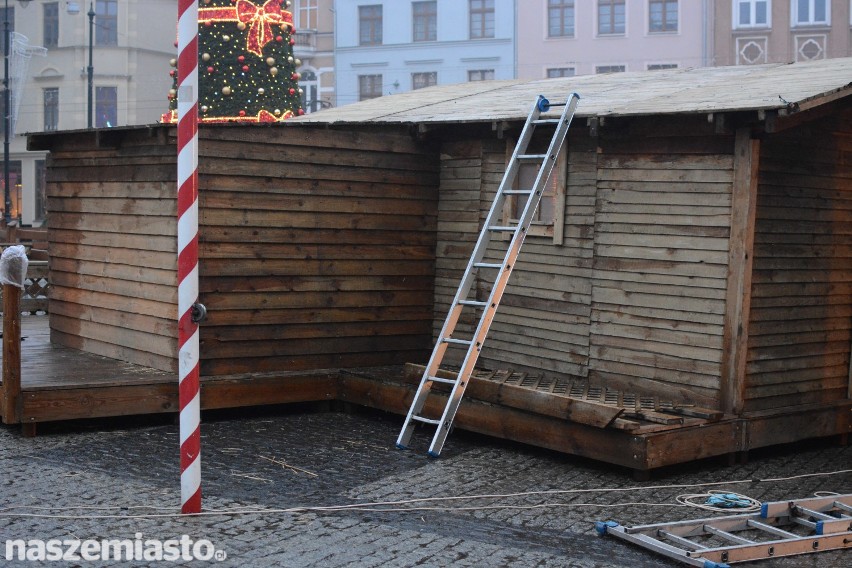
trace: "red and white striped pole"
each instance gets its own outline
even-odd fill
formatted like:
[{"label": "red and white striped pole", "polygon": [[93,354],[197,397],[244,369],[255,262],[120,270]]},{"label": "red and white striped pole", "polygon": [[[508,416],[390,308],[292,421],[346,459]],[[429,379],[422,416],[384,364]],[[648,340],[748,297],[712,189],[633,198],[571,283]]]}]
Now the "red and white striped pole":
[{"label": "red and white striped pole", "polygon": [[181,488],[181,513],[192,514],[201,512],[200,426],[199,331],[194,310],[198,297],[198,51],[198,0],[178,0],[178,127],[177,138],[178,152],[177,167],[178,189],[177,201],[178,225],[177,229],[178,251],[178,357],[179,377]]}]

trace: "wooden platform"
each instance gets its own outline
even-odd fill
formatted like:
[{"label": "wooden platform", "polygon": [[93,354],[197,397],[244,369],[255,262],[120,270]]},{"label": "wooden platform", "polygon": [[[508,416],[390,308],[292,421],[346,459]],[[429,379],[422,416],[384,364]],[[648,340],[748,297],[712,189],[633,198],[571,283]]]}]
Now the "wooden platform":
[{"label": "wooden platform", "polygon": [[[643,474],[660,467],[719,455],[735,455],[760,447],[846,433],[852,429],[852,405],[848,399],[829,406],[798,407],[788,412],[754,413],[738,417],[703,408],[597,387],[582,381],[548,378],[505,370],[476,372],[454,424],[463,429],[616,464]],[[31,316],[22,319],[22,388],[19,421],[3,415],[3,422],[23,423],[34,434],[34,425],[41,422],[100,417],[177,412],[177,378],[169,373],[50,344],[46,316]],[[417,365],[284,373],[251,374],[202,378],[202,409],[212,409],[259,405],[337,400],[400,414],[407,412],[421,373]],[[425,452],[429,435],[415,432],[412,446]],[[429,401],[442,405],[437,395]]]}]

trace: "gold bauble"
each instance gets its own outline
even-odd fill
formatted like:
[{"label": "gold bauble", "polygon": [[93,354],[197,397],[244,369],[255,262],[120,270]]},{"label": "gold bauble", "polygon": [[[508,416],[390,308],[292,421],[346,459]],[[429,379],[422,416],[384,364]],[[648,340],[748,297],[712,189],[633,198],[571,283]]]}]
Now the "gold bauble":
[{"label": "gold bauble", "polygon": [[280,116],[282,113],[280,109],[275,109],[274,111],[274,115],[276,116]]},{"label": "gold bauble", "polygon": [[291,56],[288,57],[288,62],[292,63],[294,62],[294,58]]},{"label": "gold bauble", "polygon": [[202,54],[202,59],[204,62],[208,62],[211,58],[211,56],[209,53],[206,53]]},{"label": "gold bauble", "polygon": [[222,88],[222,94],[227,96],[231,95],[232,91],[230,87],[226,86]]},{"label": "gold bauble", "polygon": [[176,90],[174,89],[170,89],[169,92],[169,94],[173,96],[176,95]]},{"label": "gold bauble", "polygon": [[223,35],[222,37],[223,41],[224,41],[228,42],[231,39],[229,35]]},{"label": "gold bauble", "polygon": [[261,87],[262,88],[258,88],[257,93],[260,95],[264,95],[265,93],[265,89]]},{"label": "gold bauble", "polygon": [[278,68],[276,67],[271,67],[269,71],[270,73],[273,77],[277,75],[278,73]]},{"label": "gold bauble", "polygon": [[171,65],[169,66],[176,67],[177,65],[177,60],[173,58],[174,59],[171,59],[169,63]]},{"label": "gold bauble", "polygon": [[204,105],[202,106],[201,107],[201,111],[205,113],[208,111],[208,106]]},{"label": "gold bauble", "polygon": [[243,22],[238,22],[237,24],[237,28],[242,31],[246,29],[246,24]]},{"label": "gold bauble", "polygon": [[268,57],[266,60],[266,64],[271,67],[275,65],[276,62],[274,58],[272,57]]},{"label": "gold bauble", "polygon": [[302,62],[299,58],[295,59],[295,64],[296,66],[300,66],[302,63]]}]

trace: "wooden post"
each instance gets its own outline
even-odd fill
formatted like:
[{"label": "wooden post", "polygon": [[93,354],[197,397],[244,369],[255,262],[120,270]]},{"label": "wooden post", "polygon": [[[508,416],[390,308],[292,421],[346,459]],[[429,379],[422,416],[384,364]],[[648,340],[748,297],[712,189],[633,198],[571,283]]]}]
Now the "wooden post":
[{"label": "wooden post", "polygon": [[5,284],[3,288],[3,355],[2,368],[3,390],[2,402],[3,408],[3,423],[8,424],[20,423],[21,419],[21,312],[20,307],[22,290],[16,286]]},{"label": "wooden post", "polygon": [[739,128],[736,133],[735,143],[733,187],[726,302],[723,344],[723,361],[721,383],[721,409],[728,413],[741,413],[744,403],[747,350],[750,310],[759,159],[759,141],[752,139],[750,128]]}]

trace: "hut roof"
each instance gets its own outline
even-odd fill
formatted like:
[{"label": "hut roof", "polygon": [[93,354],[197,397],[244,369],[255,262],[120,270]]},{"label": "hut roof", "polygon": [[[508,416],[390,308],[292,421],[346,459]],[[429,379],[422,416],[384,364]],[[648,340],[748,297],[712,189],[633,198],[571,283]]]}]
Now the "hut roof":
[{"label": "hut roof", "polygon": [[518,120],[526,118],[533,102],[540,93],[553,102],[562,101],[573,91],[581,96],[577,116],[618,116],[788,109],[788,105],[798,105],[798,110],[803,110],[852,94],[852,58],[836,58],[816,62],[746,66],[682,69],[608,74],[537,80],[514,80],[473,82],[433,87],[369,100],[308,115],[293,120],[299,123],[340,124],[353,123],[398,124],[458,123]]}]

